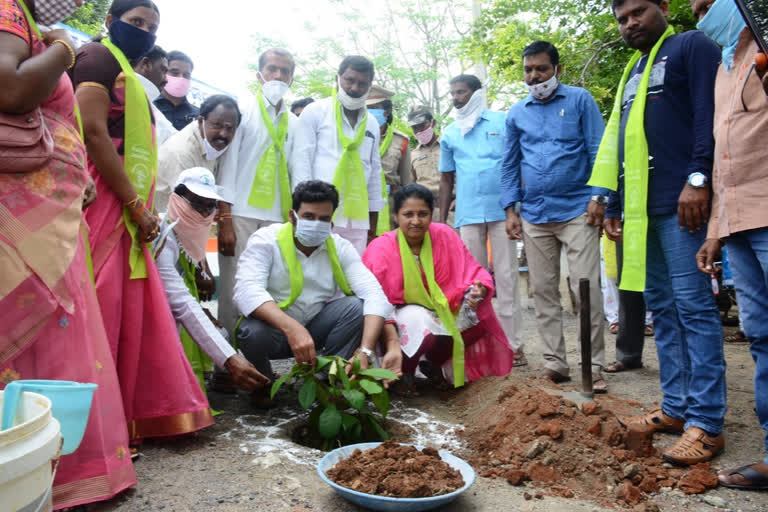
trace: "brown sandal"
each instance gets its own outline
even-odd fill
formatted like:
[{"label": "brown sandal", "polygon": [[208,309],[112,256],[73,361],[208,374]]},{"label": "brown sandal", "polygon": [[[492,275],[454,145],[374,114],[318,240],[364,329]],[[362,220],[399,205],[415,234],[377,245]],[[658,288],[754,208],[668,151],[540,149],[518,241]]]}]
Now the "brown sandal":
[{"label": "brown sandal", "polygon": [[702,429],[695,427],[690,427],[677,442],[664,452],[663,457],[666,461],[674,464],[687,466],[707,462],[720,453],[724,448],[725,441],[722,434],[715,436],[710,436]]},{"label": "brown sandal", "polygon": [[684,429],[685,422],[683,420],[670,417],[663,412],[661,407],[655,407],[645,414],[640,416],[621,416],[617,417],[618,422],[628,429],[637,430],[649,430],[661,432],[682,433]]},{"label": "brown sandal", "polygon": [[593,392],[597,394],[603,394],[608,392],[607,383],[599,373],[593,373],[592,376]]}]

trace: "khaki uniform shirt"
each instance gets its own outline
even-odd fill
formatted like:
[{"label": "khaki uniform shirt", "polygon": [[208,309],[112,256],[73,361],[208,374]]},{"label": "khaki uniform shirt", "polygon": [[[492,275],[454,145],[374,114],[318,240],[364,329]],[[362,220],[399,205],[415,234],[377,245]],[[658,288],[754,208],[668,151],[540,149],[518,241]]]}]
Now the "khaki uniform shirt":
[{"label": "khaki uniform shirt", "polygon": [[412,182],[410,172],[410,148],[408,144],[408,136],[398,131],[394,131],[391,143],[387,151],[381,158],[382,170],[385,175],[386,183],[391,186],[399,187]]},{"label": "khaki uniform shirt", "polygon": [[768,99],[758,75],[752,68],[758,48],[748,29],[744,29],[740,35],[731,71],[727,72],[721,64],[716,81],[714,127],[715,153],[712,183],[713,191],[712,211],[708,228],[708,238],[724,238],[733,233],[768,226],[768,208],[765,201],[768,184],[768,148],[765,138],[768,133]]},{"label": "khaki uniform shirt", "polygon": [[[433,221],[439,221],[439,190],[441,178],[441,174],[438,169],[440,158],[440,145],[439,138],[430,146],[418,145],[411,153],[411,171],[412,181],[428,188],[433,194],[435,198],[435,208],[433,216]],[[454,215],[451,211],[447,220],[447,224],[453,226],[453,219]]]}]

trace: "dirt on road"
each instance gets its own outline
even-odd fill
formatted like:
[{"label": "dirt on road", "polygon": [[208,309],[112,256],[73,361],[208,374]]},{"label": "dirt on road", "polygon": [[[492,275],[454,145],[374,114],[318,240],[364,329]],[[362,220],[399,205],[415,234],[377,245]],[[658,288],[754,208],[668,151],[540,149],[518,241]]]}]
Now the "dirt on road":
[{"label": "dirt on road", "polygon": [[[626,454],[627,447],[610,443],[614,414],[632,414],[659,402],[658,366],[652,337],[647,339],[643,369],[617,374],[605,374],[611,393],[597,399],[598,409],[590,414],[542,390],[554,387],[535,378],[542,366],[532,310],[524,314],[529,367],[517,368],[507,377],[481,379],[458,391],[443,393],[434,391],[407,401],[394,397],[390,419],[399,422],[396,439],[444,449],[470,460],[480,475],[472,488],[454,503],[441,509],[446,512],[505,511],[589,512],[615,510],[703,512],[719,510],[768,511],[768,493],[734,491],[720,487],[698,494],[685,494],[680,481],[688,471],[649,463],[643,458]],[[323,453],[291,442],[290,435],[305,415],[292,394],[280,392],[281,406],[268,412],[252,410],[244,396],[209,393],[212,406],[223,413],[216,418],[216,425],[186,440],[145,442],[135,466],[139,484],[111,501],[87,507],[89,512],[115,511],[321,511],[350,512],[363,510],[335,494],[316,474],[316,465]],[[711,463],[711,471],[763,459],[763,434],[756,419],[752,386],[753,364],[747,345],[726,345],[729,410],[726,417],[726,450]],[[579,375],[575,317],[565,314],[566,336],[573,375]],[[662,450],[676,441],[675,435],[661,434],[654,439],[655,450]],[[607,361],[613,361],[614,336],[606,335]],[[540,449],[545,440],[550,445],[532,457],[527,455]],[[630,485],[641,491],[635,503]],[[562,387],[566,391],[577,389],[572,385]],[[652,475],[658,488],[647,479]],[[563,444],[572,437],[574,444]]]}]

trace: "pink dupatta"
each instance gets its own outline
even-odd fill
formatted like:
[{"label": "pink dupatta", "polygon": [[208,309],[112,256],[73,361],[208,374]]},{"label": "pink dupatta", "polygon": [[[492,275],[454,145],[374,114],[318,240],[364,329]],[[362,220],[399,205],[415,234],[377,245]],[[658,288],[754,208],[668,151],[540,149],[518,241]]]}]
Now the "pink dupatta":
[{"label": "pink dupatta", "polygon": [[[458,235],[447,225],[432,222],[429,227],[430,235],[432,239],[435,270],[435,279],[448,300],[451,308],[455,312],[460,306],[467,288],[475,281],[481,281],[489,290],[488,297],[483,301],[478,309],[479,328],[484,332],[481,339],[466,348],[465,357],[465,371],[467,382],[491,374],[501,376],[507,375],[513,366],[514,354],[493,309],[491,302],[494,288],[493,281],[489,273],[476,262]],[[404,305],[404,282],[401,259],[397,238],[397,230],[384,234],[372,241],[363,255],[363,262],[373,273],[379,281],[389,301],[394,305]]]}]

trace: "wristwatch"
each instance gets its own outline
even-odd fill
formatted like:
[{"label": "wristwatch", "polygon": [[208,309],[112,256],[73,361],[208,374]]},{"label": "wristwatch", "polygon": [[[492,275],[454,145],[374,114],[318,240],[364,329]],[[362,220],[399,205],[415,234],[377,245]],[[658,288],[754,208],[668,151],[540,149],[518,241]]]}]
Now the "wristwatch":
[{"label": "wristwatch", "polygon": [[362,347],[361,347],[359,351],[361,353],[366,355],[370,362],[371,361],[372,361],[374,357],[374,351],[368,348]]},{"label": "wristwatch", "polygon": [[608,200],[608,196],[604,195],[592,195],[590,198],[591,201],[594,201],[601,205],[605,206],[607,204]]},{"label": "wristwatch", "polygon": [[707,176],[700,172],[693,172],[688,176],[687,183],[691,185],[692,187],[697,188],[703,188],[707,183]]}]

